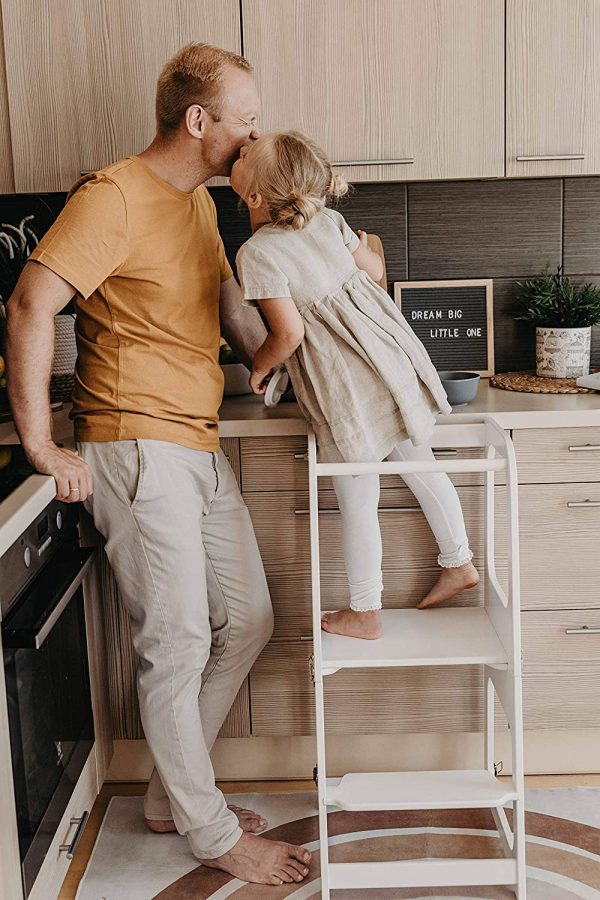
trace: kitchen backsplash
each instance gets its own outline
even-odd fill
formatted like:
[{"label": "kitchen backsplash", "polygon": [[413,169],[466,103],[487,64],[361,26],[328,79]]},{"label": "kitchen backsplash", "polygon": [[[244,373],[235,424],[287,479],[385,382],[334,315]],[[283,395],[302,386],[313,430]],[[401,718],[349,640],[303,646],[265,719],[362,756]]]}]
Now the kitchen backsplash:
[{"label": "kitchen backsplash", "polygon": [[[353,228],[378,233],[384,245],[389,283],[400,280],[468,278],[493,278],[496,370],[501,371],[534,367],[534,341],[530,326],[514,322],[507,312],[517,281],[532,276],[547,266],[554,269],[560,264],[575,283],[591,281],[600,285],[600,177],[376,184],[355,185],[338,207]],[[233,263],[238,249],[250,233],[248,216],[231,189],[218,186],[210,189],[218,210],[220,229],[229,259]],[[20,195],[0,198],[0,222],[15,222],[33,212],[41,232],[51,221],[46,207],[56,214],[64,202],[62,193],[42,196]],[[600,366],[600,326],[593,330],[592,365]]]}]

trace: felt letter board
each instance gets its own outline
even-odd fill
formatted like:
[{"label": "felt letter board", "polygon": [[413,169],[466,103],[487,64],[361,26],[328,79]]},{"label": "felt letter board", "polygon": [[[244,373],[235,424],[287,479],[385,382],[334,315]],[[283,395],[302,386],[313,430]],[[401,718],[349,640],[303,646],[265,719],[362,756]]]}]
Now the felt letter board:
[{"label": "felt letter board", "polygon": [[427,350],[435,367],[439,370],[472,371],[486,377],[494,374],[493,313],[493,284],[492,279],[470,280],[395,282],[394,287],[395,301],[410,325]]}]

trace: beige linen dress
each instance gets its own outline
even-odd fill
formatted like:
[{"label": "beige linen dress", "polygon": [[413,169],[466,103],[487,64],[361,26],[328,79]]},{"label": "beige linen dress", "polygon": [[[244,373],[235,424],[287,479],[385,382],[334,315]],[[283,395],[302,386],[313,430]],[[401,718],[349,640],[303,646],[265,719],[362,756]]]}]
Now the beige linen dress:
[{"label": "beige linen dress", "polygon": [[338,212],[324,208],[300,231],[265,224],[238,250],[237,265],[245,305],[258,306],[257,300],[273,298],[292,298],[304,321],[305,337],[286,365],[299,406],[315,430],[321,462],[362,462],[383,460],[399,442],[410,438],[416,446],[428,442],[437,412],[451,413],[445,391],[426,351],[389,295],[355,264],[353,255],[360,241]]}]

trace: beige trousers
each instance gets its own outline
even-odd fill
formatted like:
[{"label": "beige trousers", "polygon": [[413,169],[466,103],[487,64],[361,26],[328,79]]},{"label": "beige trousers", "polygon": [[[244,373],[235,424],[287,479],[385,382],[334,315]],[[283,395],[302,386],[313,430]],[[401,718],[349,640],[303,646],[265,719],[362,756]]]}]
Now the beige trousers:
[{"label": "beige trousers", "polygon": [[245,677],[272,632],[273,615],[264,572],[250,518],[231,469],[223,453],[196,451],[168,442],[152,440],[129,440],[113,442],[79,442],[78,453],[91,466],[95,490],[86,504],[106,542],[106,552],[118,584],[120,596],[130,616],[133,644],[139,657],[138,690],[142,722],[158,775],[153,775],[145,811],[146,818],[173,818],[179,833],[186,833],[195,856],[212,859],[228,851],[242,835],[235,814],[228,810],[222,793],[216,788],[209,751]]}]

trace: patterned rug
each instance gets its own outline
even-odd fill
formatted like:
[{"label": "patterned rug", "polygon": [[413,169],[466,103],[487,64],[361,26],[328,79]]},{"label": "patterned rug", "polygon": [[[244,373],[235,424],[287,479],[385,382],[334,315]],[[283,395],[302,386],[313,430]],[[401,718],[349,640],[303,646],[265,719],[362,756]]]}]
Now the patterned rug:
[{"label": "patterned rug", "polygon": [[[254,809],[269,820],[268,837],[304,845],[314,853],[309,880],[304,883],[274,887],[247,884],[222,873],[199,866],[187,848],[187,840],[175,834],[159,835],[150,833],[143,824],[141,797],[116,797],[111,800],[91,858],[77,895],[78,900],[259,900],[291,897],[295,900],[316,900],[320,896],[316,794],[309,792],[275,794],[260,793],[228,795],[228,802]],[[529,789],[526,794],[528,900],[600,900],[600,788]],[[452,810],[372,813],[333,812],[330,816],[330,854],[332,861],[351,861],[436,857],[503,857],[491,813],[485,810]],[[514,900],[514,893],[508,888],[482,888],[345,890],[332,892],[336,900],[442,898],[492,900]]]}]

